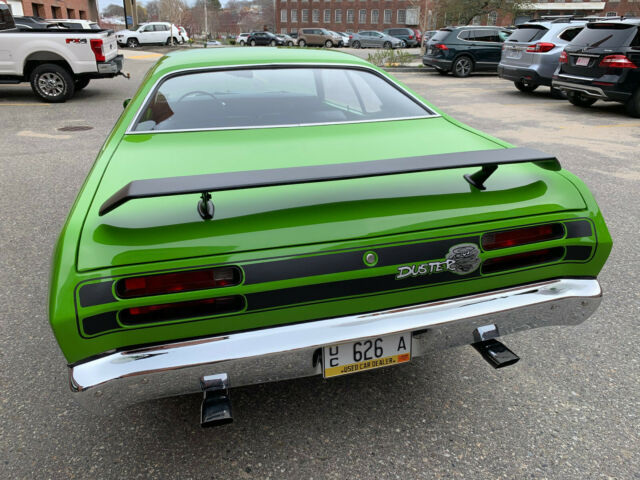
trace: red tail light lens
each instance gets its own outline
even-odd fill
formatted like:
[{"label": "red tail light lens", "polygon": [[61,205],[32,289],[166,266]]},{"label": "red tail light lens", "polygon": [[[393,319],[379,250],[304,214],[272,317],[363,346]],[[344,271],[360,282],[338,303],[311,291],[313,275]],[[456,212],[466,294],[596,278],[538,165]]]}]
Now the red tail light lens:
[{"label": "red tail light lens", "polygon": [[126,309],[121,311],[119,317],[121,322],[126,325],[135,325],[189,318],[203,317],[207,316],[230,313],[242,310],[244,307],[244,300],[242,296],[230,296],[225,297],[175,303],[145,306]]},{"label": "red tail light lens", "polygon": [[526,48],[526,52],[539,53],[541,53],[548,52],[554,48],[555,48],[555,44],[547,42],[538,42],[538,43],[530,45]]},{"label": "red tail light lens", "polygon": [[609,55],[604,58],[600,61],[599,67],[608,68],[626,68],[635,69],[638,67],[624,55]]},{"label": "red tail light lens", "polygon": [[560,260],[564,255],[564,247],[556,247],[548,249],[544,249],[501,257],[494,258],[485,260],[482,267],[482,273],[486,274],[522,268],[540,264],[548,263]]},{"label": "red tail light lens", "polygon": [[106,60],[103,51],[103,40],[101,39],[91,39],[90,42],[91,50],[93,51],[95,58],[97,62],[103,62]]},{"label": "red tail light lens", "polygon": [[568,63],[568,57],[565,51],[562,51],[559,58],[559,62],[560,64],[564,64]]},{"label": "red tail light lens", "polygon": [[408,35],[410,36],[407,38],[412,39],[415,37],[413,35]]},{"label": "red tail light lens", "polygon": [[562,238],[565,234],[563,224],[557,223],[549,224],[504,231],[486,233],[482,236],[481,243],[484,250],[492,250],[517,246]]},{"label": "red tail light lens", "polygon": [[221,267],[219,268],[204,269],[138,277],[132,277],[119,280],[116,285],[116,292],[120,298],[130,298],[182,292],[231,286],[239,284],[241,280],[240,270],[236,267]]},{"label": "red tail light lens", "polygon": [[440,44],[435,44],[434,47],[435,48],[439,50],[445,51],[449,49],[448,48],[446,45],[439,43]]}]

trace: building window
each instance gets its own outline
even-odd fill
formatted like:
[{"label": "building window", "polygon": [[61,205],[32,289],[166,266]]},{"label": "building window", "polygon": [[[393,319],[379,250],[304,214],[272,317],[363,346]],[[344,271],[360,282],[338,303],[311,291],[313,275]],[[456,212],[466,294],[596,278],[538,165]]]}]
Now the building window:
[{"label": "building window", "polygon": [[618,17],[617,12],[616,12],[611,11],[606,13],[606,17]]},{"label": "building window", "polygon": [[342,23],[342,9],[336,9],[335,12],[335,23]]},{"label": "building window", "polygon": [[287,21],[287,10],[281,10],[280,20],[282,23],[286,23]]},{"label": "building window", "polygon": [[490,12],[487,17],[487,25],[495,26],[497,23],[497,12],[493,11],[494,12]]},{"label": "building window", "polygon": [[371,12],[371,24],[376,25],[379,23],[379,10],[377,9],[372,9]]},{"label": "building window", "polygon": [[79,18],[82,19],[87,19],[87,12],[85,11],[80,10],[79,13]]},{"label": "building window", "polygon": [[308,22],[308,9],[302,9],[301,12],[301,21],[304,23]]},{"label": "building window", "polygon": [[292,34],[297,34],[298,30],[297,28],[292,28],[291,31]]},{"label": "building window", "polygon": [[346,13],[346,23],[354,23],[354,10],[352,9],[348,9]]},{"label": "building window", "polygon": [[366,9],[360,9],[359,12],[359,24],[366,24],[366,19],[367,13]]},{"label": "building window", "polygon": [[388,9],[385,9],[384,12],[383,22],[386,24],[390,24],[392,20],[392,10]]},{"label": "building window", "polygon": [[290,13],[290,20],[292,23],[297,22],[297,9],[292,9]]},{"label": "building window", "polygon": [[478,16],[473,17],[472,21],[472,25],[480,25],[481,23],[481,18],[478,14]]},{"label": "building window", "polygon": [[67,18],[71,19],[75,19],[75,11],[72,9],[68,9],[67,7]]},{"label": "building window", "polygon": [[397,12],[397,23],[400,24],[406,24],[406,10],[404,9],[398,9]]},{"label": "building window", "polygon": [[331,10],[329,9],[325,9],[324,12],[324,23],[330,23],[331,19]]},{"label": "building window", "polygon": [[286,28],[282,28],[281,30],[281,34],[286,34],[288,33]]},{"label": "building window", "polygon": [[312,12],[312,22],[315,23],[319,23],[319,9],[313,9]]},{"label": "building window", "polygon": [[62,18],[61,12],[61,8],[59,7],[51,6],[52,16],[52,18],[57,19]]}]

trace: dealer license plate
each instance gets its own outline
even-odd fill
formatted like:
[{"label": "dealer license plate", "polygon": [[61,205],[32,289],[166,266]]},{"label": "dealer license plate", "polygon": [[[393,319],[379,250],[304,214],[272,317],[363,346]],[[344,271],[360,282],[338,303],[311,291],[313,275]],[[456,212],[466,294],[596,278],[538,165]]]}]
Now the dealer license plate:
[{"label": "dealer license plate", "polygon": [[510,59],[520,59],[522,56],[522,51],[517,49],[511,49],[506,52],[506,57]]},{"label": "dealer license plate", "polygon": [[323,372],[325,378],[333,377],[409,362],[411,358],[411,333],[404,333],[367,339],[354,342],[324,347],[323,352]]},{"label": "dealer license plate", "polygon": [[589,62],[589,57],[578,57],[576,61],[576,65],[579,66],[588,66]]}]

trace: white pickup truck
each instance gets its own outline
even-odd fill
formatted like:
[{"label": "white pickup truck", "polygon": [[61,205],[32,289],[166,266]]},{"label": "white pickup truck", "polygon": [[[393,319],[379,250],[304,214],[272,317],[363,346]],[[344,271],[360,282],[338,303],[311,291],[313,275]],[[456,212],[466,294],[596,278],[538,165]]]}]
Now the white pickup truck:
[{"label": "white pickup truck", "polygon": [[123,56],[118,54],[116,39],[112,30],[17,30],[7,5],[0,2],[0,84],[15,84],[30,81],[33,92],[45,102],[63,102],[72,97],[75,93],[88,85],[91,79],[104,78],[111,78],[122,74]]}]

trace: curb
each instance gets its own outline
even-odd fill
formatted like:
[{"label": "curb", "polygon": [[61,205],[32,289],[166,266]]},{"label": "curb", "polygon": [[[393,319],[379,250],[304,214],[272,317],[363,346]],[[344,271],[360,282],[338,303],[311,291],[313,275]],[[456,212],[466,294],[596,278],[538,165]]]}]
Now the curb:
[{"label": "curb", "polygon": [[422,72],[426,72],[430,71],[430,69],[423,67],[386,67],[388,68],[382,67],[385,71],[395,73],[404,72],[409,73]]}]

